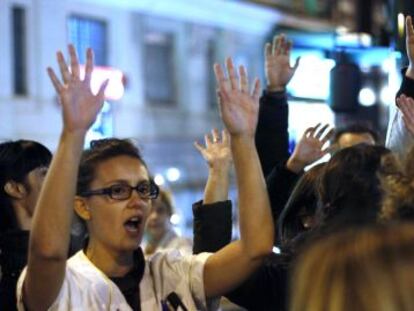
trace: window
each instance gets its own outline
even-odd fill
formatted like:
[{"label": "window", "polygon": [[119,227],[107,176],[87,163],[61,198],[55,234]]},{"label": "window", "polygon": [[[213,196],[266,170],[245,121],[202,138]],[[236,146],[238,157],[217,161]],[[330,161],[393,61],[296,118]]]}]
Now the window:
[{"label": "window", "polygon": [[207,80],[208,78],[206,85],[208,89],[207,90],[209,107],[213,109],[217,109],[217,94],[216,92],[217,84],[214,72],[214,65],[217,61],[216,45],[215,40],[211,39],[207,41],[207,49],[206,53],[207,57]]},{"label": "window", "polygon": [[144,63],[145,85],[145,93],[147,101],[156,104],[173,104],[176,102],[175,97],[174,70],[174,54],[173,35],[159,32],[154,32],[145,34],[144,49]]},{"label": "window", "polygon": [[[94,52],[94,60],[96,66],[108,66],[107,45],[107,26],[105,22],[95,19],[73,15],[68,19],[69,42],[73,43],[76,49],[81,64],[85,64],[86,60],[86,53],[87,48],[92,48]],[[86,135],[85,144],[88,148],[91,140],[104,138],[113,136],[113,121],[112,108],[110,102],[105,102],[104,106],[91,128]]]},{"label": "window", "polygon": [[26,13],[24,8],[20,7],[12,7],[12,24],[13,46],[13,71],[14,95],[27,95],[27,72],[26,53],[25,55],[26,47]]},{"label": "window", "polygon": [[85,52],[87,48],[93,48],[95,59],[95,64],[99,66],[107,65],[107,30],[106,23],[100,20],[77,16],[71,16],[69,19],[69,40],[76,47],[80,62],[85,64]]}]

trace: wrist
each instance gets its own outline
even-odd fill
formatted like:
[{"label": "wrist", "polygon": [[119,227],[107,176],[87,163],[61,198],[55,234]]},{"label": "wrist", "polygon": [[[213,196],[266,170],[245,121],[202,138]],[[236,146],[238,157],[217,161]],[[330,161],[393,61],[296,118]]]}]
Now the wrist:
[{"label": "wrist", "polygon": [[229,161],[219,161],[221,162],[208,163],[209,167],[209,173],[214,175],[218,175],[222,176],[228,174],[230,169],[230,166],[231,162]]},{"label": "wrist", "polygon": [[266,88],[267,91],[270,92],[284,92],[286,90],[286,86],[284,85],[278,85],[268,84]]},{"label": "wrist", "polygon": [[414,67],[410,64],[406,71],[405,76],[409,78],[414,80]]},{"label": "wrist", "polygon": [[287,162],[286,164],[286,168],[291,171],[295,173],[299,173],[303,170],[306,165],[304,162],[299,160],[294,157],[290,157]]}]

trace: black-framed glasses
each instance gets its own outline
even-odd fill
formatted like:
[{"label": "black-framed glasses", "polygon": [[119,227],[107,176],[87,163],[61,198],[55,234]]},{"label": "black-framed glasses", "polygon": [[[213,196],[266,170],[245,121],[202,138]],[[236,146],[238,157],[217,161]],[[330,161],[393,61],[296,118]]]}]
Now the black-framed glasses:
[{"label": "black-framed glasses", "polygon": [[142,181],[137,186],[133,187],[127,184],[115,184],[109,187],[100,189],[86,191],[80,194],[80,196],[89,197],[95,195],[107,195],[111,198],[115,200],[126,200],[130,198],[133,190],[136,190],[141,199],[145,200],[152,199],[157,199],[159,192],[159,187],[152,181]]}]

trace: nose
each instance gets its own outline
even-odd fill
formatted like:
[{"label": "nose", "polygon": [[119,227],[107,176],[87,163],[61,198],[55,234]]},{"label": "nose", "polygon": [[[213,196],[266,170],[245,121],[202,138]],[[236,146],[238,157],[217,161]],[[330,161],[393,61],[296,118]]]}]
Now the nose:
[{"label": "nose", "polygon": [[142,199],[136,189],[133,189],[131,193],[131,196],[128,201],[128,206],[132,208],[145,208],[148,204],[148,202],[147,201]]}]

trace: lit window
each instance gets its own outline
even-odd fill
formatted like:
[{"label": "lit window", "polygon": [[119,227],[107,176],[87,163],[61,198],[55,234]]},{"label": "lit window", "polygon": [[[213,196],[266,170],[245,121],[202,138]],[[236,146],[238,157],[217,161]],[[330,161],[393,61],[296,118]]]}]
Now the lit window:
[{"label": "lit window", "polygon": [[174,80],[174,55],[173,36],[174,35],[160,32],[149,32],[145,34],[144,43],[144,63],[145,85],[145,93],[147,101],[153,104],[173,104],[176,102]]}]

